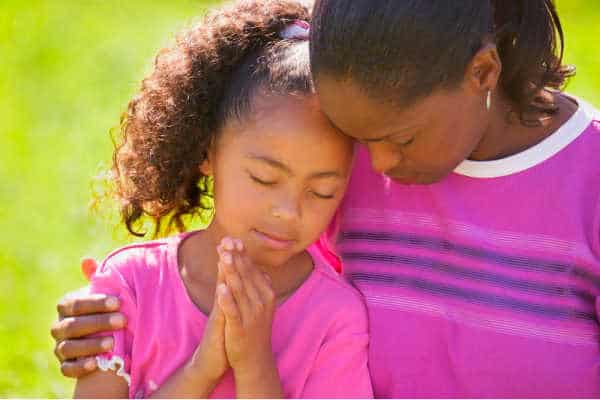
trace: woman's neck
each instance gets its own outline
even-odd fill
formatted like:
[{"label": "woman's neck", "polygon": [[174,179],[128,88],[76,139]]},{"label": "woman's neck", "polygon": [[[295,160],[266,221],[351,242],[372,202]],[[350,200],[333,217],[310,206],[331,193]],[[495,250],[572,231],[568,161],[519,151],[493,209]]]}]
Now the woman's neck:
[{"label": "woman's neck", "polygon": [[554,115],[539,115],[539,123],[534,126],[525,126],[518,117],[513,114],[514,107],[507,99],[499,97],[495,100],[496,104],[493,109],[493,114],[485,134],[474,152],[470,155],[469,159],[477,161],[488,161],[500,159],[519,153],[532,147],[539,143],[559,129],[577,110],[577,105],[567,97],[561,94],[553,94],[557,109]]}]

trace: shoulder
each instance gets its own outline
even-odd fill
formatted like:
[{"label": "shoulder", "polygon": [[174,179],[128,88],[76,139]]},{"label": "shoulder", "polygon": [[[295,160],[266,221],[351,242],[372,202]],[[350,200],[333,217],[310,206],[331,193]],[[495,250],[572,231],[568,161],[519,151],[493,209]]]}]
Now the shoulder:
[{"label": "shoulder", "polygon": [[104,259],[98,270],[105,272],[112,270],[123,270],[134,268],[141,268],[149,266],[156,263],[156,256],[168,253],[169,245],[172,239],[170,238],[146,242],[131,244],[124,246],[113,251]]},{"label": "shoulder", "polygon": [[578,108],[568,121],[558,130],[560,131],[565,131],[565,138],[571,138],[573,141],[579,137],[591,136],[590,139],[595,139],[597,142],[600,138],[600,110],[584,100],[579,98],[573,97],[573,100],[577,102]]},{"label": "shoulder", "polygon": [[118,289],[118,287],[125,288],[134,289],[140,282],[144,282],[161,276],[161,270],[168,267],[168,260],[175,250],[180,239],[180,235],[167,238],[140,243],[130,244],[117,249],[111,252],[103,261],[91,278],[91,286],[97,290],[104,289],[105,294],[109,288]]},{"label": "shoulder", "polygon": [[315,273],[318,277],[316,288],[312,294],[312,298],[314,305],[338,324],[342,324],[348,322],[357,326],[366,327],[368,318],[366,306],[363,298],[359,291],[353,286],[329,264],[325,258],[311,249],[310,251],[315,263]]}]

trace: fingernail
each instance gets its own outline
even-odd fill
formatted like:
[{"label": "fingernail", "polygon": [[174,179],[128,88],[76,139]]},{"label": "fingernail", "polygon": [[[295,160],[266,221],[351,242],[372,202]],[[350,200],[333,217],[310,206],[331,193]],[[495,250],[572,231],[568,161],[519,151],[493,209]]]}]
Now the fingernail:
[{"label": "fingernail", "polygon": [[234,247],[232,239],[228,237],[226,237],[223,242],[224,246],[224,248],[230,251],[234,249]]},{"label": "fingernail", "polygon": [[218,285],[217,289],[220,294],[226,294],[227,292],[227,285],[222,283]]},{"label": "fingernail", "polygon": [[243,243],[240,239],[236,240],[236,247],[238,251],[242,251],[243,249]]},{"label": "fingernail", "polygon": [[96,365],[96,363],[94,359],[89,359],[84,363],[84,367],[87,371],[91,371],[95,369]]},{"label": "fingernail", "polygon": [[123,316],[119,315],[115,315],[111,316],[109,321],[111,326],[116,328],[121,327],[124,325],[125,321]]},{"label": "fingernail", "polygon": [[102,339],[101,346],[104,350],[109,350],[112,348],[113,344],[113,339],[109,337],[109,338]]},{"label": "fingernail", "polygon": [[107,308],[112,310],[117,309],[119,304],[117,299],[113,297],[109,297],[105,302],[105,304]]}]

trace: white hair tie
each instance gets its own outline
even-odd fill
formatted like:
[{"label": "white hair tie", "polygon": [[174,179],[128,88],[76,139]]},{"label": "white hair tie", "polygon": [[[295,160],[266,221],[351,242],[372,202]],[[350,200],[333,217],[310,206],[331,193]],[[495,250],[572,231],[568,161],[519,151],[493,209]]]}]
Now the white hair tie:
[{"label": "white hair tie", "polygon": [[295,20],[283,29],[280,33],[280,38],[285,39],[308,40],[310,31],[310,25],[307,21],[299,20]]}]

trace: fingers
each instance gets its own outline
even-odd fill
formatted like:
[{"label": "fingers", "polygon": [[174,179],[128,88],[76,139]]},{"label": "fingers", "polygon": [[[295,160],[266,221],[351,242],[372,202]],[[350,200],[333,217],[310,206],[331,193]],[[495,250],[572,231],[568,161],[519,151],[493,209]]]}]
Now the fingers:
[{"label": "fingers", "polygon": [[80,359],[66,361],[61,364],[61,372],[64,376],[74,378],[79,378],[84,376],[96,370],[97,368],[97,364],[95,358],[84,358]]},{"label": "fingers", "polygon": [[111,350],[114,345],[114,339],[111,337],[105,337],[99,338],[82,339],[61,341],[56,345],[54,353],[60,361],[71,360],[90,356],[94,356]]},{"label": "fingers", "polygon": [[58,341],[86,336],[91,334],[123,328],[126,323],[125,317],[119,313],[107,313],[103,314],[96,314],[72,317],[68,317],[54,323],[51,329],[52,336]]},{"label": "fingers", "polygon": [[233,295],[229,289],[226,284],[219,284],[217,288],[217,302],[219,307],[222,311],[225,317],[227,323],[231,325],[232,328],[237,329],[241,326],[241,315],[238,307],[234,299]]},{"label": "fingers", "polygon": [[258,275],[262,273],[252,266],[245,254],[237,250],[232,253],[234,270],[241,278],[241,280],[245,294],[250,303],[259,305],[263,302],[259,291],[255,285],[257,279],[261,279]]},{"label": "fingers", "polygon": [[218,268],[221,269],[224,276],[226,285],[233,295],[238,305],[240,305],[247,302],[245,298],[246,294],[245,295],[244,284],[241,277],[233,264],[234,260],[232,254],[228,252],[224,252],[221,256],[219,261]]},{"label": "fingers", "polygon": [[274,293],[268,275],[254,266],[249,258],[241,241],[237,239],[224,238],[218,250],[220,256],[219,269],[225,277],[225,282],[230,290],[241,314],[242,320],[251,319],[264,312],[274,310]]},{"label": "fingers", "polygon": [[273,292],[270,276],[258,268],[255,267],[249,257],[241,241],[237,239],[236,244],[236,252],[234,255],[235,265],[237,270],[240,274],[245,285],[249,297],[257,304],[268,306],[274,299],[274,290]]},{"label": "fingers", "polygon": [[57,310],[60,318],[83,315],[101,313],[108,313],[118,310],[119,306],[119,301],[117,297],[100,294],[84,294],[75,296],[68,295],[61,299],[57,305]]}]

